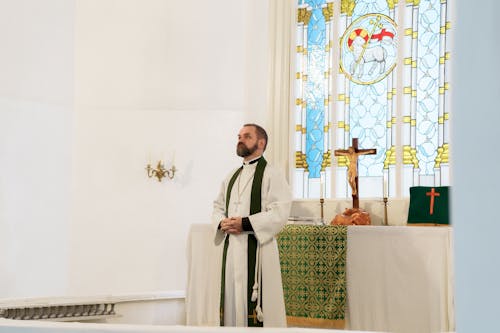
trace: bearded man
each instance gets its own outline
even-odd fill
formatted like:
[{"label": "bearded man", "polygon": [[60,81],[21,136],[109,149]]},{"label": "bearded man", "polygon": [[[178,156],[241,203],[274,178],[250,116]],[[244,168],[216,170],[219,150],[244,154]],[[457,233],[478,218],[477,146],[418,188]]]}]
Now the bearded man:
[{"label": "bearded man", "polygon": [[220,326],[249,326],[286,327],[286,316],[284,302],[278,249],[275,237],[286,224],[291,209],[291,193],[290,188],[283,175],[267,163],[263,156],[268,140],[267,132],[257,124],[245,124],[239,132],[236,150],[237,155],[243,158],[243,165],[230,173],[223,182],[218,196],[214,202],[212,221],[216,245],[220,247],[222,258],[222,274],[220,290]]}]

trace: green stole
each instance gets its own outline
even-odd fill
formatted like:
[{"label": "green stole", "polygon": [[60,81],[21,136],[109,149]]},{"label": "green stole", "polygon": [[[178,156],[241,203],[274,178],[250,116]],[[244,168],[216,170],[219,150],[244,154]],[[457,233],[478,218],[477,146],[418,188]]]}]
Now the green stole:
[{"label": "green stole", "polygon": [[[247,325],[250,327],[263,327],[263,323],[258,321],[256,316],[255,309],[257,302],[252,302],[251,299],[253,288],[255,273],[255,266],[257,246],[257,241],[254,234],[248,234],[248,240],[247,263],[248,270],[247,283],[247,299],[248,317]],[[261,212],[261,192],[263,175],[267,162],[262,156],[257,163],[256,169],[254,175],[251,192],[250,215],[251,215]],[[220,304],[220,326],[224,326],[224,304],[225,282],[225,275],[227,251],[229,243],[229,235],[227,235],[225,239],[223,254],[222,267],[221,297]],[[233,185],[243,168],[243,166],[237,170],[229,181],[226,197],[226,218],[228,215],[228,209],[230,201],[231,192]]]}]

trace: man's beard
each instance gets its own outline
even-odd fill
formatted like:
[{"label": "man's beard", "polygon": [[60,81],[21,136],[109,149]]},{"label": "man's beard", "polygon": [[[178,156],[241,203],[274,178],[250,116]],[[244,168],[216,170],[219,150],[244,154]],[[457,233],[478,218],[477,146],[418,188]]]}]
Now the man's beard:
[{"label": "man's beard", "polygon": [[242,143],[238,143],[236,153],[237,151],[237,155],[244,158],[249,156],[253,154],[258,148],[257,142],[253,147],[251,147],[249,148],[245,146],[246,145]]}]

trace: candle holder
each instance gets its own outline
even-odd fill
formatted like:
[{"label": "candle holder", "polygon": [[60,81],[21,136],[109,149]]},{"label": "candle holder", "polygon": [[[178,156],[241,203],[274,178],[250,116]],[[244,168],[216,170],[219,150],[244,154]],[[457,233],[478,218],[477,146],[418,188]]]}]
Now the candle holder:
[{"label": "candle holder", "polygon": [[150,164],[147,164],[146,170],[149,178],[156,177],[160,183],[163,177],[168,177],[169,179],[173,179],[177,170],[174,164],[170,169],[166,169],[163,164],[161,160],[157,162],[157,164],[156,168],[152,168]]},{"label": "candle holder", "polygon": [[321,223],[324,224],[324,198],[320,198],[320,211]]},{"label": "candle holder", "polygon": [[384,208],[384,219],[383,223],[384,225],[388,225],[388,212],[387,208],[388,204],[388,198],[386,197],[383,198]]}]

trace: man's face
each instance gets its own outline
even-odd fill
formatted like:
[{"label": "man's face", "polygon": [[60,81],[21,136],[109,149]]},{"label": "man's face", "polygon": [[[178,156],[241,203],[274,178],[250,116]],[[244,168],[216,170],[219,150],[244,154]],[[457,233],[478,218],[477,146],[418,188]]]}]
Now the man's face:
[{"label": "man's face", "polygon": [[258,140],[255,128],[252,126],[244,126],[240,131],[238,135],[238,142],[236,151],[237,155],[244,158],[250,156],[255,153],[258,149]]}]

